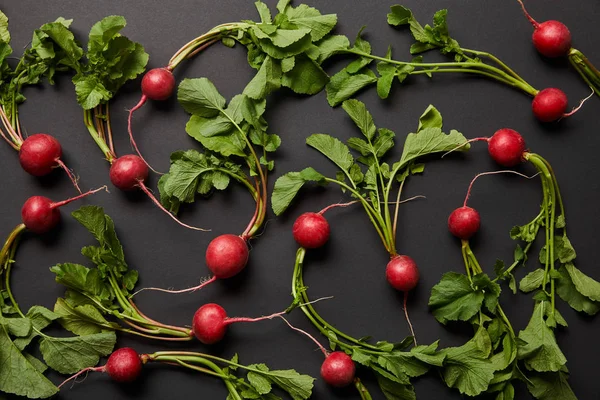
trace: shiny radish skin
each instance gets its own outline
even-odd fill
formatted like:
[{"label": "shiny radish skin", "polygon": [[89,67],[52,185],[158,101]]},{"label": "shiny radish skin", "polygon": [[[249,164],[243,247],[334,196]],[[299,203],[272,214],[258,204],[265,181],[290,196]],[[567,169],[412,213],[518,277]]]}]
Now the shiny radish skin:
[{"label": "shiny radish skin", "polygon": [[124,191],[130,191],[135,189],[148,178],[149,173],[149,169],[145,162],[138,156],[130,154],[119,157],[112,164],[110,170],[110,179],[113,185]]},{"label": "shiny radish skin", "polygon": [[41,133],[28,136],[21,145],[19,152],[19,160],[23,169],[30,174],[37,177],[48,175],[55,168],[59,166],[58,161],[62,156],[62,147],[56,138],[46,134]]},{"label": "shiny radish skin", "polygon": [[162,101],[168,99],[173,94],[176,84],[174,76],[168,68],[154,68],[147,72],[142,79],[141,88],[143,95],[152,100]]},{"label": "shiny radish skin", "polygon": [[110,356],[104,368],[105,372],[110,376],[112,380],[123,383],[128,382],[132,382],[138,378],[142,369],[142,363],[139,354],[131,348],[125,347],[126,348],[121,348],[113,352]]},{"label": "shiny radish skin", "polygon": [[220,306],[214,303],[210,303],[202,306],[197,310],[193,317],[192,330],[196,338],[201,342],[205,344],[214,344],[222,340],[226,333],[227,325],[225,321],[227,317],[226,311]]},{"label": "shiny radish skin", "polygon": [[543,122],[552,122],[557,121],[565,115],[568,105],[568,99],[566,95],[562,90],[555,88],[546,88],[548,89],[541,90],[534,98],[532,102],[532,109],[534,114],[537,119]]},{"label": "shiny radish skin", "polygon": [[49,198],[41,196],[32,196],[24,204],[21,211],[22,220],[27,229],[35,233],[40,234],[46,233],[55,227],[59,222],[61,218],[59,208],[54,206],[54,202]]},{"label": "shiny radish skin", "polygon": [[474,209],[468,206],[464,206],[454,210],[450,215],[448,219],[448,227],[450,232],[456,237],[462,240],[469,240],[473,235],[479,231],[481,222],[480,214]]},{"label": "shiny radish skin", "polygon": [[319,213],[308,212],[299,216],[296,220],[293,226],[293,237],[300,246],[309,249],[313,249],[321,247],[328,241],[330,234],[330,227],[328,221]]},{"label": "shiny radish skin", "polygon": [[526,150],[526,145],[524,139],[517,131],[508,128],[504,128],[495,132],[493,136],[488,141],[488,151],[493,160],[500,165],[507,167],[513,167],[524,161],[524,154]]},{"label": "shiny radish skin", "polygon": [[206,251],[206,264],[209,269],[217,279],[226,279],[235,276],[245,268],[249,257],[249,251],[246,241],[239,236],[231,234],[225,234],[217,237],[210,242]]},{"label": "shiny radish skin", "polygon": [[538,52],[544,56],[550,58],[554,58],[567,56],[571,48],[571,34],[567,26],[560,22],[555,20],[550,20],[538,24],[533,33],[532,38],[533,43]]},{"label": "shiny radish skin", "polygon": [[321,367],[320,374],[324,381],[331,386],[341,388],[350,385],[353,381],[355,377],[356,368],[354,363],[350,356],[341,351],[335,351],[328,355]]},{"label": "shiny radish skin", "polygon": [[395,289],[404,292],[408,292],[415,288],[419,280],[419,272],[415,261],[411,257],[403,255],[396,255],[388,262],[386,269],[386,278],[389,284]]}]

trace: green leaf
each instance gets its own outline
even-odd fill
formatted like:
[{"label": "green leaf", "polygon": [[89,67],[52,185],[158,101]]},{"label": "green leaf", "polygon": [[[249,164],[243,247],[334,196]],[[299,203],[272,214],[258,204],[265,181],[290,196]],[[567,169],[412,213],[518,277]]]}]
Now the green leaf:
[{"label": "green leaf", "polygon": [[49,269],[56,275],[56,282],[62,284],[83,294],[88,294],[99,301],[112,300],[111,290],[108,285],[104,283],[97,269],[91,269],[78,264],[63,263],[65,264],[57,264]]},{"label": "green leaf", "polygon": [[206,78],[201,78],[189,79],[185,78],[180,84],[178,90],[178,101],[187,112],[193,115],[208,118],[218,115],[225,107],[226,102],[224,97],[218,91],[212,82]]},{"label": "green leaf", "polygon": [[359,364],[366,366],[370,366],[371,362],[371,356],[367,353],[364,352],[360,350],[361,349],[357,347],[352,349],[352,352],[351,357],[353,361]]},{"label": "green leaf", "polygon": [[437,341],[427,346],[423,345],[415,346],[410,350],[411,356],[429,365],[433,366],[442,367],[446,357],[443,352],[438,352],[437,349],[440,341]]},{"label": "green leaf", "polygon": [[247,378],[250,383],[257,392],[262,395],[271,392],[272,388],[271,382],[266,378],[259,374],[252,371],[247,373]]},{"label": "green leaf", "polygon": [[570,241],[566,235],[562,236],[555,236],[555,252],[557,256],[561,263],[568,263],[572,261],[576,258],[576,253]]},{"label": "green leaf", "polygon": [[524,361],[526,368],[540,372],[554,372],[558,371],[565,365],[567,360],[557,344],[553,331],[547,326],[544,319],[545,313],[545,307],[551,307],[545,302],[539,302],[536,305],[529,323],[525,329],[519,332],[519,336],[520,342],[518,348],[518,358]]},{"label": "green leaf", "polygon": [[557,284],[556,291],[561,298],[561,299],[568,303],[571,307],[577,311],[582,312],[582,311],[590,315],[594,315],[600,311],[600,302],[593,301],[579,292],[572,279],[570,274],[564,265],[558,271],[560,274],[560,278],[555,280]]},{"label": "green leaf", "polygon": [[275,214],[279,215],[285,211],[305,183],[310,182],[316,182],[320,184],[325,184],[325,177],[312,168],[308,167],[300,172],[291,172],[279,177],[275,183],[271,200],[272,208]]},{"label": "green leaf", "polygon": [[8,28],[8,18],[1,10],[0,13],[0,41],[4,42],[5,43],[10,43],[11,37],[10,39],[10,34]]},{"label": "green leaf", "polygon": [[538,400],[577,400],[577,397],[572,390],[567,380],[568,378],[568,373],[562,372],[550,373],[541,373],[530,375],[528,375],[530,382],[527,386],[531,394]]},{"label": "green leaf", "polygon": [[6,393],[14,394],[27,397],[33,399],[50,397],[57,393],[58,389],[29,361],[13,343],[4,327],[0,325],[0,366],[0,391]]},{"label": "green leaf", "polygon": [[350,48],[350,43],[347,37],[342,35],[332,35],[321,40],[317,45],[319,51],[319,55],[317,59],[317,63],[321,64],[326,60],[332,56]]},{"label": "green leaf", "polygon": [[225,157],[233,155],[241,157],[246,157],[245,149],[247,145],[245,141],[238,133],[234,133],[226,135],[218,135],[207,137],[202,134],[207,126],[215,125],[214,124],[213,120],[196,115],[193,115],[186,125],[186,132],[192,137],[197,140],[207,149],[218,153]]},{"label": "green leaf", "polygon": [[389,379],[381,374],[376,372],[377,381],[382,392],[387,400],[416,400],[416,395],[414,389],[412,385],[404,385]]},{"label": "green leaf", "polygon": [[249,97],[255,99],[261,99],[266,97],[271,92],[280,88],[281,84],[282,73],[281,64],[277,61],[268,56],[267,56],[263,62],[258,72],[245,88],[243,93]]},{"label": "green leaf", "polygon": [[306,143],[320,152],[328,158],[341,169],[347,172],[354,163],[354,159],[351,154],[347,146],[338,139],[325,134],[313,134],[306,139]]},{"label": "green leaf", "polygon": [[335,26],[337,22],[337,16],[333,14],[322,15],[317,9],[308,6],[304,4],[301,4],[297,7],[288,9],[286,13],[289,22],[300,27],[309,29],[311,37],[313,42],[319,41],[329,33]]},{"label": "green leaf", "polygon": [[377,82],[377,78],[369,69],[363,73],[351,74],[344,69],[332,76],[326,87],[328,104],[333,107],[338,105],[351,97],[356,93],[367,86]]},{"label": "green leaf", "polygon": [[428,107],[419,119],[419,124],[417,130],[419,132],[427,128],[435,128],[442,129],[443,123],[441,114],[433,105],[429,105]]},{"label": "green leaf", "polygon": [[[15,336],[20,336],[13,341],[16,347],[21,350],[25,349],[38,334],[37,331],[41,331],[50,325],[54,321],[60,317],[60,316],[54,313],[50,310],[41,306],[32,306],[27,313],[25,319],[21,318],[18,319],[28,321],[29,328],[29,332],[24,335],[18,335],[14,332],[10,332]],[[17,318],[13,318],[10,320],[14,320]],[[11,330],[10,325],[8,330]]]},{"label": "green leaf", "polygon": [[391,64],[383,62],[377,63],[377,70],[380,76],[380,77],[377,81],[377,90],[378,96],[382,99],[387,99],[391,90],[392,85],[397,72],[397,67]]},{"label": "green leaf", "polygon": [[482,291],[477,291],[472,288],[467,276],[453,272],[448,272],[443,275],[441,281],[432,288],[431,296],[429,300],[429,305],[434,316],[440,323],[445,324],[449,321],[456,321],[458,320],[467,321],[479,312],[483,303],[485,296]]},{"label": "green leaf", "polygon": [[407,8],[399,5],[391,6],[391,12],[387,14],[387,21],[389,25],[396,26],[400,26],[404,25],[409,24],[412,19],[414,19],[412,12]]},{"label": "green leaf", "polygon": [[295,400],[307,400],[312,394],[314,378],[307,375],[302,375],[294,370],[274,370],[270,371],[266,365],[262,364],[256,364],[252,365],[249,365],[246,369],[262,376],[285,391]]},{"label": "green leaf", "polygon": [[124,17],[120,16],[107,16],[93,25],[89,33],[88,52],[102,52],[106,47],[108,42],[118,34],[126,25],[126,21]]},{"label": "green leaf", "polygon": [[405,166],[412,161],[425,155],[453,150],[467,151],[470,147],[465,137],[459,132],[451,129],[450,134],[446,134],[438,128],[426,128],[416,133],[409,133],[406,139],[400,161],[400,166]]},{"label": "green leaf", "polygon": [[355,123],[368,140],[371,141],[376,133],[376,127],[373,121],[372,115],[370,113],[366,108],[365,104],[356,99],[352,99],[343,102],[342,107]]},{"label": "green leaf", "polygon": [[586,275],[578,269],[571,263],[564,264],[564,266],[577,290],[580,293],[593,301],[597,302],[600,301],[600,283],[596,281],[590,277]]},{"label": "green leaf", "polygon": [[68,337],[63,338],[45,337],[40,341],[40,350],[47,365],[59,372],[65,374],[73,374],[85,368],[97,365],[100,357],[105,356],[111,353],[116,342],[116,336],[114,332],[104,332],[82,336]]},{"label": "green leaf", "polygon": [[261,1],[259,0],[254,3],[259,13],[261,20],[262,23],[269,24],[272,22],[272,19],[270,11],[267,5]]},{"label": "green leaf", "polygon": [[110,324],[94,306],[90,304],[86,304],[72,307],[68,302],[61,298],[58,298],[53,311],[60,316],[59,322],[63,328],[77,335],[89,335],[99,333],[103,330],[102,326],[110,326]]},{"label": "green leaf", "polygon": [[75,82],[75,88],[78,103],[86,110],[92,109],[101,103],[108,101],[112,96],[111,92],[107,90],[102,82],[96,76],[87,76],[79,79]]},{"label": "green leaf", "polygon": [[523,278],[520,282],[519,286],[520,290],[526,293],[530,292],[537,289],[542,285],[545,274],[545,271],[542,269],[536,269],[535,271],[531,272]]},{"label": "green leaf", "polygon": [[320,92],[329,81],[329,77],[322,69],[319,64],[305,55],[298,55],[295,59],[295,65],[291,70],[283,74],[281,82],[282,85],[289,88],[295,92],[295,93],[312,95]]},{"label": "green leaf", "polygon": [[444,369],[442,371],[442,377],[448,386],[457,389],[463,394],[470,396],[476,396],[485,391],[488,387],[490,382],[494,376],[494,367],[488,358],[491,348],[490,338],[484,328],[479,328],[474,338],[469,341],[462,346],[458,347],[452,347],[442,350],[446,357]]}]

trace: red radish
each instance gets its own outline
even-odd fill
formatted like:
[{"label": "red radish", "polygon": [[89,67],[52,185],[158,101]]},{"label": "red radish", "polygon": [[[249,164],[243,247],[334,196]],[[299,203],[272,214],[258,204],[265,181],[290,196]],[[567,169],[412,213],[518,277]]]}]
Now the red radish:
[{"label": "red radish", "polygon": [[134,139],[131,125],[133,113],[142,107],[145,103],[147,99],[162,101],[168,99],[173,93],[176,84],[175,79],[170,69],[166,68],[155,68],[148,71],[144,76],[141,83],[142,95],[137,105],[130,110],[128,120],[128,130],[131,144],[138,155],[145,164],[150,168],[150,166],[142,156]]},{"label": "red radish", "polygon": [[231,234],[225,234],[217,237],[210,242],[206,251],[206,264],[213,274],[218,279],[226,279],[234,276],[243,270],[247,263],[249,256],[249,251],[246,241],[239,236]]},{"label": "red radish", "polygon": [[335,387],[342,387],[347,386],[353,382],[355,375],[356,368],[354,363],[350,356],[341,351],[335,351],[328,355],[321,367],[320,373],[324,381],[328,384]]},{"label": "red radish", "polygon": [[568,100],[566,95],[562,90],[555,88],[546,88],[548,89],[541,90],[534,98],[532,102],[532,110],[537,119],[543,122],[551,122],[556,121],[566,116],[566,112],[568,105]]},{"label": "red radish", "polygon": [[467,240],[477,233],[480,227],[481,219],[479,213],[474,209],[468,206],[464,206],[454,210],[450,215],[448,219],[448,226],[451,233],[455,236],[462,240]]},{"label": "red radish", "polygon": [[141,374],[142,364],[139,354],[131,348],[121,348],[113,352],[109,358],[105,366],[105,371],[114,381],[121,382],[132,382]]},{"label": "red radish", "polygon": [[419,280],[419,272],[416,263],[411,257],[403,255],[395,255],[386,266],[386,279],[391,286],[397,290],[407,292],[415,288]]},{"label": "red radish", "polygon": [[415,288],[419,280],[419,272],[415,261],[411,257],[403,255],[394,255],[387,265],[386,270],[386,278],[389,284],[395,289],[403,292],[404,298],[404,313],[412,335],[415,346],[417,345],[416,338],[412,324],[409,317],[407,308],[408,292]]},{"label": "red radish", "polygon": [[308,249],[312,249],[321,247],[329,240],[330,230],[329,224],[321,213],[306,212],[297,218],[293,226],[293,236],[297,243],[301,246]]},{"label": "red radish", "polygon": [[116,350],[110,355],[105,366],[85,368],[62,382],[58,387],[59,389],[68,382],[75,379],[79,376],[90,371],[107,373],[114,381],[122,383],[131,382],[137,379],[141,373],[142,363],[140,356],[134,349],[125,347]]},{"label": "red radish", "polygon": [[135,155],[126,155],[118,158],[112,163],[110,170],[110,180],[116,187],[124,191],[131,191],[143,184],[148,177],[149,173],[148,168],[141,158]]},{"label": "red radish", "polygon": [[43,176],[49,174],[55,168],[59,166],[57,162],[62,155],[62,148],[59,142],[53,137],[49,135],[40,133],[30,136],[24,140],[19,151],[19,160],[23,169],[30,174],[36,176]]},{"label": "red radish", "polygon": [[180,225],[193,230],[207,231],[205,229],[199,228],[191,226],[182,222],[178,219],[161,204],[145,184],[145,180],[148,178],[149,170],[147,165],[142,158],[132,154],[119,157],[112,161],[109,175],[110,179],[114,186],[124,191],[130,191],[138,188],[142,190],[155,204],[159,208]]},{"label": "red radish", "polygon": [[220,305],[213,303],[208,303],[199,308],[194,315],[192,325],[192,330],[197,339],[204,344],[214,344],[222,340],[226,332],[227,326],[233,323],[242,322],[256,322],[277,317],[286,314],[286,311],[281,312],[266,316],[255,318],[244,318],[240,317],[232,318],[227,317],[227,313]]},{"label": "red radish", "polygon": [[78,196],[59,202],[54,202],[49,198],[41,196],[34,196],[29,198],[24,204],[21,211],[22,220],[27,229],[35,233],[42,234],[48,232],[56,226],[60,220],[60,213],[59,208],[74,201],[107,188],[105,186],[97,189],[92,190]]},{"label": "red radish", "polygon": [[506,167],[512,167],[517,165],[523,161],[526,148],[525,142],[522,136],[514,130],[506,128],[504,128],[495,132],[491,138],[483,138],[488,141],[488,150],[491,157],[499,164]]},{"label": "red radish", "polygon": [[539,53],[547,57],[553,58],[567,56],[571,47],[571,35],[569,29],[562,23],[555,20],[551,20],[539,23],[528,13],[522,0],[517,0],[521,5],[524,13],[527,18],[534,27],[534,32],[532,36],[533,43]]}]

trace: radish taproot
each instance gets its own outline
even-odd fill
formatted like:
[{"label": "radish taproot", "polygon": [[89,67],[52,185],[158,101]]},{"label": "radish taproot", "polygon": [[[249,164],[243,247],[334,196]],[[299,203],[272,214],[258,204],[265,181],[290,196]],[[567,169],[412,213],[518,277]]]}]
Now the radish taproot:
[{"label": "radish taproot", "polygon": [[192,330],[196,338],[201,342],[205,344],[215,344],[223,339],[227,331],[227,327],[233,323],[246,322],[257,322],[282,316],[289,312],[288,310],[256,318],[237,317],[229,318],[223,307],[215,303],[209,303],[200,307],[194,315],[192,323]]},{"label": "radish taproot", "polygon": [[[533,43],[538,52],[544,56],[550,58],[567,57],[570,63],[575,69],[585,82],[592,90],[592,92],[600,96],[600,72],[581,51],[572,47],[572,40],[571,33],[567,26],[561,22],[556,20],[550,20],[539,23],[530,15],[525,6],[523,0],[517,0],[521,6],[523,12],[525,16],[532,25],[534,29],[532,36]],[[587,98],[580,103],[579,108]]]},{"label": "radish taproot", "polygon": [[23,223],[27,229],[35,233],[40,234],[46,233],[55,227],[60,222],[60,207],[95,193],[101,190],[107,190],[106,186],[87,192],[72,198],[63,201],[55,202],[48,198],[43,196],[33,196],[27,199],[22,208],[21,213]]},{"label": "radish taproot", "polygon": [[298,217],[295,222],[292,229],[294,239],[300,246],[309,249],[313,249],[321,247],[329,240],[330,230],[329,224],[322,214],[320,213],[307,212]]},{"label": "radish taproot", "polygon": [[34,33],[32,41],[20,59],[17,65],[13,69],[5,60],[11,55],[10,38],[7,25],[8,19],[0,10],[0,15],[5,23],[3,36],[0,40],[4,50],[0,56],[1,75],[0,84],[0,136],[19,153],[19,161],[22,168],[28,173],[37,177],[45,176],[51,173],[54,169],[61,168],[65,171],[78,192],[82,193],[78,185],[77,178],[62,160],[62,147],[57,139],[47,133],[38,133],[27,136],[23,134],[18,109],[20,104],[26,100],[22,90],[30,85],[36,85],[47,79],[49,83],[53,83],[53,76],[57,70],[62,70],[60,50],[54,48],[46,32],[50,31],[57,32],[66,29],[63,21],[52,22],[44,25]]},{"label": "radish taproot", "polygon": [[448,219],[448,226],[451,233],[460,239],[465,240],[470,238],[479,231],[481,222],[480,214],[473,208],[467,206],[463,206],[454,210],[450,215]]}]

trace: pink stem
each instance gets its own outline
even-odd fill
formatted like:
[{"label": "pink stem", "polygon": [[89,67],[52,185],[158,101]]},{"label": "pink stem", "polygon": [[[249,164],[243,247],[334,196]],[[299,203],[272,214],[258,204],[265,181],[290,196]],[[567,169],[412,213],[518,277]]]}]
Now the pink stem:
[{"label": "pink stem", "polygon": [[519,2],[526,17],[536,30],[539,26],[539,23],[534,19],[531,16],[526,9],[524,4],[522,0],[516,0]]},{"label": "pink stem", "polygon": [[101,187],[81,194],[75,197],[65,200],[59,202],[55,202],[51,204],[51,208],[58,208],[63,206],[72,202],[88,196],[102,190],[107,190],[107,186],[106,185]]},{"label": "pink stem", "polygon": [[596,91],[592,90],[592,93],[585,98],[581,100],[579,105],[577,107],[573,108],[573,110],[568,113],[562,114],[564,115],[560,118],[570,117],[582,108],[583,104],[595,94],[595,92]]},{"label": "pink stem", "polygon": [[18,146],[12,141],[7,138],[9,137],[7,137],[2,129],[0,129],[0,137],[1,135],[3,139],[16,150],[18,151],[20,150]]},{"label": "pink stem", "polygon": [[165,213],[176,222],[180,225],[189,229],[200,231],[210,231],[210,229],[205,229],[196,227],[186,224],[181,221],[165,208],[160,202],[146,186],[143,181],[139,180],[138,185],[143,192],[152,200],[157,207]]},{"label": "pink stem", "polygon": [[67,174],[69,178],[79,193],[82,194],[82,192],[78,185],[77,180],[77,178],[73,173],[64,163],[59,157],[55,161]]},{"label": "pink stem", "polygon": [[225,319],[224,324],[227,325],[234,323],[243,322],[257,322],[278,317],[282,317],[280,316],[287,314],[286,310],[281,312],[276,313],[266,316],[265,316],[254,318],[239,317],[227,318]]},{"label": "pink stem", "polygon": [[294,326],[284,317],[280,315],[279,317],[292,329],[303,334],[311,339],[318,347],[326,358],[327,358],[329,354],[328,352],[322,344],[315,338],[307,332],[301,329]]},{"label": "pink stem", "polygon": [[132,117],[133,113],[139,109],[144,105],[147,100],[147,96],[143,94],[140,100],[137,105],[132,108],[129,112],[128,121],[128,130],[130,142],[137,154],[152,171],[156,173],[161,174],[152,167],[145,159],[142,155],[134,139],[132,129]]},{"label": "pink stem", "polygon": [[153,325],[155,325],[162,328],[166,328],[174,330],[182,331],[187,333],[189,330],[179,327],[171,325],[161,323],[147,316],[139,310],[139,309],[130,297],[129,302],[132,307],[139,315],[140,316],[145,319]]},{"label": "pink stem", "polygon": [[91,367],[83,369],[77,373],[67,379],[61,383],[58,387],[59,389],[68,382],[74,379],[75,379],[81,375],[90,371],[97,372],[105,372],[105,366],[102,366],[98,367]]},{"label": "pink stem", "polygon": [[404,292],[404,298],[403,305],[405,317],[408,323],[413,340],[415,346],[417,346],[416,336],[415,335],[413,327],[408,314],[407,306],[408,292]]},{"label": "pink stem", "polygon": [[134,293],[132,297],[143,291],[148,290],[156,291],[173,294],[178,294],[182,293],[193,292],[201,289],[207,285],[213,283],[218,279],[214,276],[197,286],[185,289],[179,290],[171,290],[160,288],[153,287],[147,288],[143,288]]},{"label": "pink stem", "polygon": [[463,204],[463,208],[467,206],[467,202],[470,196],[472,188],[475,182],[479,177],[487,175],[492,175],[504,173],[508,173],[518,175],[525,178],[529,179],[534,178],[518,172],[510,170],[501,170],[499,171],[491,171],[477,174],[472,180],[468,188],[468,190]]},{"label": "pink stem", "polygon": [[210,41],[199,47],[187,56],[185,57],[188,59],[193,57],[197,54],[213,44],[219,41],[221,39],[217,38]]},{"label": "pink stem", "polygon": [[447,155],[461,148],[470,143],[478,141],[489,141],[489,138],[485,137],[478,137],[469,140],[459,145],[447,152],[443,154],[441,158],[443,158]]},{"label": "pink stem", "polygon": [[257,195],[256,198],[256,205],[255,212],[247,227],[240,237],[247,242],[250,237],[250,233],[257,219],[260,212],[260,206],[262,198],[260,191],[260,187],[257,179],[255,177],[255,186]]},{"label": "pink stem", "polygon": [[346,207],[355,204],[359,202],[357,199],[356,201],[352,201],[347,203],[338,203],[330,205],[318,212],[318,214],[322,215],[327,211],[330,209],[337,207]]}]

